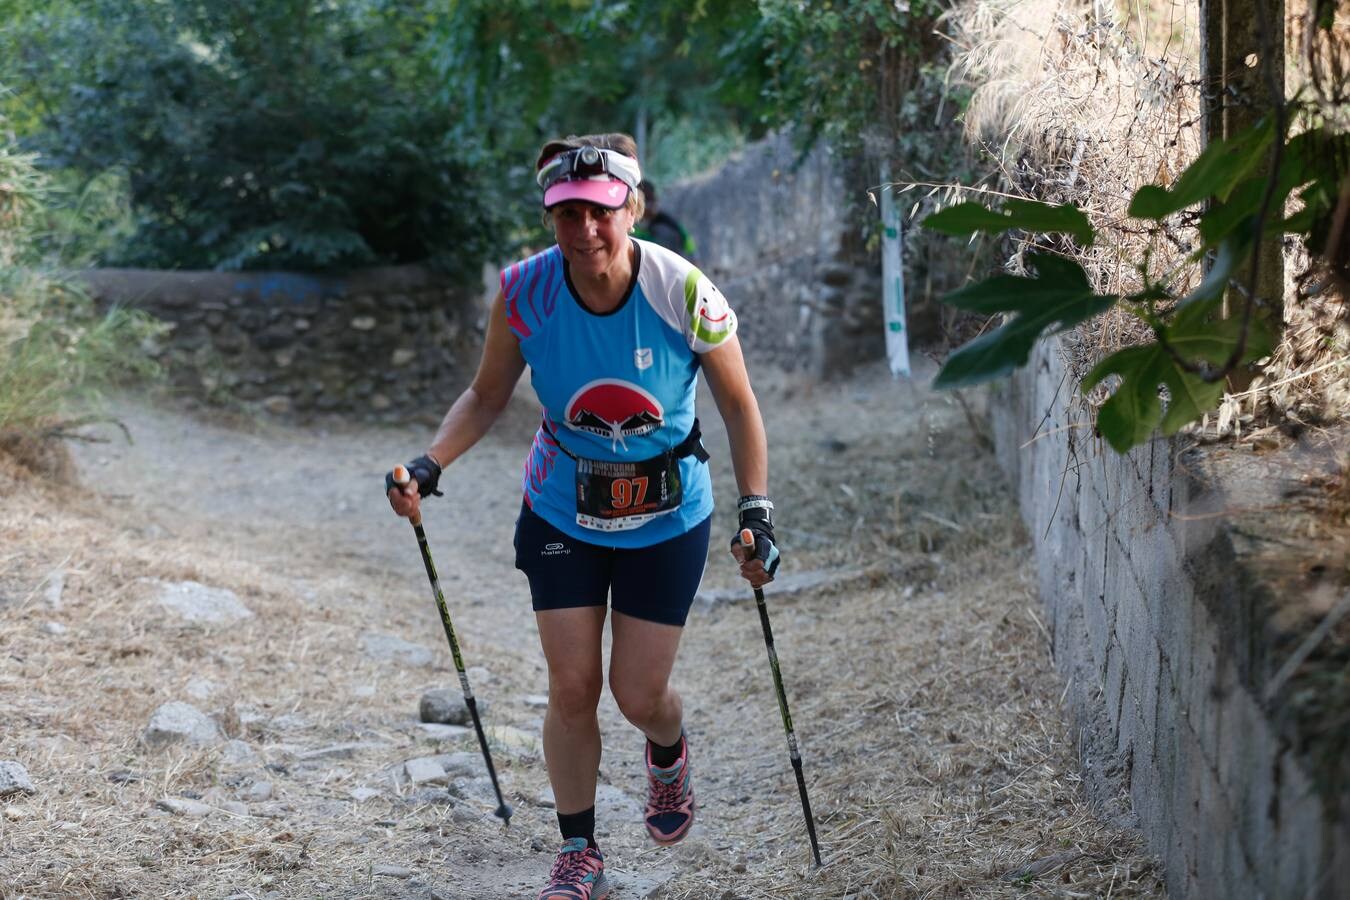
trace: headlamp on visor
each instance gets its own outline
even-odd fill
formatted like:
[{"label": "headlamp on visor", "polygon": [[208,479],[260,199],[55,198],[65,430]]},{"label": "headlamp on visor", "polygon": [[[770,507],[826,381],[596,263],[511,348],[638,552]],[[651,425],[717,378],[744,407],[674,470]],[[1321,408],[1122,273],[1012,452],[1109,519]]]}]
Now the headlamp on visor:
[{"label": "headlamp on visor", "polygon": [[545,192],[545,205],[549,207],[549,190],[560,183],[585,181],[603,183],[618,180],[632,190],[636,190],[641,180],[640,168],[636,160],[619,152],[588,145],[563,152],[549,160],[537,173],[536,181]]}]

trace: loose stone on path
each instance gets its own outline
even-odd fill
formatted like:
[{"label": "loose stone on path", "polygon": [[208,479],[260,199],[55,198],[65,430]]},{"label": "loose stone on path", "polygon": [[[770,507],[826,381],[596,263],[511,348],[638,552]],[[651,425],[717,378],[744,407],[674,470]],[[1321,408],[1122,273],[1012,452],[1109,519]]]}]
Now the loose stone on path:
[{"label": "loose stone on path", "polygon": [[[466,726],[470,724],[472,718],[466,702],[460,692],[449,689],[433,689],[424,693],[419,703],[419,717],[422,722]],[[490,705],[487,701],[479,698],[476,703],[480,716],[486,715]]]},{"label": "loose stone on path", "polygon": [[143,743],[151,747],[164,747],[178,743],[204,745],[217,743],[224,737],[216,721],[191,705],[180,701],[175,701],[161,705],[154,713],[142,736]]},{"label": "loose stone on path", "polygon": [[252,802],[264,802],[271,799],[274,791],[272,782],[265,780],[255,780],[237,793],[241,800]]},{"label": "loose stone on path", "polygon": [[32,783],[24,766],[17,761],[5,760],[0,762],[0,798],[22,793],[28,795],[36,794],[37,790]]},{"label": "loose stone on path", "polygon": [[429,783],[445,783],[449,780],[446,771],[436,759],[429,757],[422,757],[408,760],[404,764],[404,770],[409,781],[414,784]]},{"label": "loose stone on path", "polygon": [[409,878],[415,873],[411,869],[401,866],[389,864],[378,864],[373,867],[372,872],[373,876],[378,876],[398,878]]},{"label": "loose stone on path", "polygon": [[236,594],[231,590],[206,586],[194,581],[162,583],[156,602],[186,621],[195,623],[222,624],[235,622],[252,617],[254,613],[241,602]]}]

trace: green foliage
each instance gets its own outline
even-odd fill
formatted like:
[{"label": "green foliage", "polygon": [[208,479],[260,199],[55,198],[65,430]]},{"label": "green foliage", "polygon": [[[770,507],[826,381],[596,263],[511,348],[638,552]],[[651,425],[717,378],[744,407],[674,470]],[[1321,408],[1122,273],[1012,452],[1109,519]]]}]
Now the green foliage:
[{"label": "green foliage", "polygon": [[675,116],[663,115],[652,120],[649,131],[646,158],[644,162],[644,175],[659,186],[668,185],[682,178],[706,172],[716,167],[744,145],[748,134],[732,119],[712,121],[695,116]]},{"label": "green foliage", "polygon": [[[1220,379],[1208,380],[1181,367],[1177,358],[1159,343],[1153,342],[1120,350],[1098,363],[1082,380],[1081,391],[1089,391],[1109,375],[1119,375],[1121,383],[1098,411],[1097,428],[1115,450],[1122,452],[1147,440],[1156,427],[1169,436],[1215,407],[1222,398],[1225,383]],[[1241,319],[1213,319],[1211,304],[1196,304],[1160,328],[1160,334],[1181,359],[1204,361],[1219,370],[1244,340],[1244,327]],[[1239,363],[1251,362],[1273,351],[1275,339],[1258,323],[1253,322],[1245,338],[1245,351],[1238,356]],[[1160,384],[1167,388],[1168,398],[1165,414],[1158,388]]]},{"label": "green foliage", "polygon": [[1159,220],[1212,197],[1221,202],[1227,200],[1231,192],[1252,170],[1266,153],[1274,137],[1273,120],[1267,120],[1228,139],[1211,142],[1206,148],[1187,168],[1171,189],[1156,185],[1146,185],[1137,190],[1128,208],[1128,214],[1135,217]]},{"label": "green foliage", "polygon": [[697,3],[596,3],[591,0],[457,0],[434,26],[430,44],[438,94],[445,103],[461,103],[468,128],[484,133],[516,205],[512,219],[525,222],[536,218],[537,194],[532,182],[534,155],[545,140],[569,134],[620,131],[639,133],[641,123],[650,123],[644,164],[658,184],[714,164],[758,130],[759,93],[765,78],[759,14],[750,0],[701,0]]},{"label": "green foliage", "polygon": [[755,74],[760,22],[754,4],[743,0],[703,0],[697,3],[596,3],[591,0],[457,0],[434,26],[434,63],[444,99],[467,98],[464,106],[471,125],[490,130],[497,145],[517,143],[523,132],[532,146],[564,129],[577,132],[617,130],[620,124],[634,123],[645,109],[648,115],[702,116],[753,103],[763,76]]},{"label": "green foliage", "polygon": [[375,0],[350,5],[312,0],[161,0],[132,4],[114,0],[91,0],[57,15],[31,14],[7,39],[5,73],[32,107],[42,111],[45,128],[31,138],[52,164],[91,174],[123,171],[136,218],[134,233],[107,261],[156,267],[338,269],[362,265],[434,259],[469,270],[499,245],[503,234],[483,142],[453,98],[439,96],[424,47],[431,36],[429,4]]},{"label": "green foliage", "polygon": [[124,182],[135,216],[131,237],[114,247],[93,246],[103,262],[172,267],[332,269],[430,258],[469,271],[538,217],[530,163],[543,139],[569,133],[649,129],[646,163],[666,181],[713,164],[761,129],[759,109],[767,72],[760,14],[754,0],[700,0],[696,3],[598,3],[586,0],[376,0],[334,4],[325,0],[58,0],[38,5],[12,3],[11,27],[0,27],[0,81],[17,89],[0,103],[49,166],[79,170],[73,182],[111,171]]},{"label": "green foliage", "polygon": [[[1221,319],[1219,304],[1260,241],[1279,240],[1283,234],[1299,234],[1315,253],[1325,244],[1337,198],[1350,173],[1350,140],[1321,123],[1287,140],[1269,118],[1227,140],[1211,144],[1171,186],[1145,185],[1133,195],[1129,215],[1152,221],[1155,241],[1164,219],[1206,202],[1203,212],[1192,214],[1201,241],[1189,261],[1210,260],[1210,269],[1197,287],[1180,297],[1165,282],[1152,281],[1146,262],[1138,267],[1145,281],[1144,289],[1125,297],[1095,294],[1077,263],[1040,253],[1031,258],[1036,277],[996,276],[944,296],[943,301],[960,308],[988,314],[1004,312],[1016,315],[1008,324],[963,346],[950,357],[934,382],[939,387],[959,386],[998,377],[1025,363],[1035,339],[1089,319],[1120,303],[1152,327],[1156,341],[1120,350],[1098,363],[1081,382],[1085,393],[1113,375],[1119,382],[1097,415],[1097,431],[1120,453],[1148,439],[1156,428],[1169,435],[1213,408],[1223,396],[1225,375],[1272,352],[1277,339],[1265,317],[1248,312]],[[967,202],[927,217],[923,226],[947,234],[1001,233],[1010,230],[1065,234],[1087,247],[1096,235],[1079,210],[1011,200],[997,211]],[[1281,215],[1286,199],[1297,190],[1304,209],[1285,220]],[[1268,175],[1257,172],[1261,161],[1276,151],[1280,166]]]},{"label": "green foliage", "polygon": [[43,225],[34,235],[32,245],[34,252],[72,268],[89,268],[113,256],[134,234],[136,222],[131,209],[126,178],[122,172],[108,171],[89,177],[73,169],[56,169],[48,172],[50,180],[43,207]]},{"label": "green foliage", "polygon": [[[907,147],[896,147],[894,141],[913,131],[917,116],[907,116],[904,107],[914,99],[909,95],[922,80],[923,69],[934,64],[944,50],[937,26],[946,6],[934,0],[824,0],[807,4],[792,0],[759,0],[771,76],[764,86],[765,118],[771,124],[799,124],[810,135],[823,134],[847,151],[863,148],[875,140],[908,162]],[[937,104],[923,103],[928,119]]]},{"label": "green foliage", "polygon": [[927,217],[923,224],[929,229],[952,235],[968,235],[978,231],[1002,231],[1012,228],[1045,233],[1066,233],[1073,237],[1083,246],[1090,246],[1094,239],[1094,231],[1085,215],[1073,205],[1055,206],[1034,201],[1007,199],[1000,209],[991,209],[979,203],[965,202],[944,209]]},{"label": "green foliage", "polygon": [[125,377],[152,377],[159,370],[141,346],[160,332],[160,326],[142,314],[116,309],[100,314],[82,291],[46,273],[34,248],[35,224],[43,221],[47,181],[34,167],[31,155],[16,154],[0,140],[0,429],[37,433],[80,404],[95,399],[102,388]]},{"label": "green foliage", "polygon": [[75,286],[51,278],[15,279],[13,271],[0,279],[0,301],[5,319],[0,325],[0,429],[36,433],[77,408],[97,401],[105,387],[125,380],[157,377],[160,369],[142,345],[159,333],[162,327],[143,313],[116,308],[100,315],[88,297]]},{"label": "green foliage", "polygon": [[[951,5],[937,0],[822,0],[806,3],[789,0],[758,0],[770,77],[762,84],[758,116],[767,126],[791,128],[804,154],[817,139],[827,139],[845,166],[846,182],[877,185],[884,171],[889,183],[878,188],[901,193],[919,184],[968,183],[977,176],[974,159],[957,120],[969,98],[968,88],[951,86],[951,47],[942,18]],[[937,293],[964,280],[968,264],[957,259],[936,235],[917,229],[904,230],[905,277]],[[883,233],[875,205],[877,190],[854,193],[847,213],[855,231],[848,239],[851,248],[876,252]],[[931,195],[921,191],[910,198],[909,218],[932,204]]]},{"label": "green foliage", "polygon": [[[935,141],[961,105],[945,88],[939,0],[830,0],[808,4],[778,0],[698,0],[694,3],[575,0],[160,0],[53,0],[40,4],[0,0],[0,85],[0,111],[52,169],[65,170],[66,193],[56,199],[53,238],[79,259],[162,267],[333,269],[431,258],[467,271],[514,239],[541,237],[521,230],[538,219],[531,164],[542,140],[562,134],[622,130],[648,135],[644,164],[662,182],[706,168],[767,128],[793,124],[809,137],[827,134],[842,150],[885,150],[922,177],[954,177],[952,160],[962,157],[954,131]],[[109,227],[65,237],[71,224],[87,221],[88,199],[99,200]],[[102,204],[124,190],[130,218]]]},{"label": "green foliage", "polygon": [[1038,274],[1035,278],[1001,275],[953,292],[943,298],[944,302],[965,310],[990,315],[1002,312],[1014,313],[1013,318],[998,329],[974,339],[951,355],[934,382],[937,387],[959,387],[984,381],[1006,374],[1026,362],[1034,343],[1043,333],[1063,331],[1106,310],[1118,298],[1094,294],[1082,268],[1072,260],[1047,254],[1036,254],[1030,261]]}]

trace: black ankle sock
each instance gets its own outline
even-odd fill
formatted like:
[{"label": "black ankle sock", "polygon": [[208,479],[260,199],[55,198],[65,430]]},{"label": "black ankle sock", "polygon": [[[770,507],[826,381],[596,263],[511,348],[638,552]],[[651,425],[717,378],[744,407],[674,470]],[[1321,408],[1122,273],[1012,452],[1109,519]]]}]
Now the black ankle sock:
[{"label": "black ankle sock", "polygon": [[658,745],[648,739],[652,764],[660,768],[669,768],[678,760],[683,749],[684,737],[682,733],[680,738],[673,746],[664,746]]},{"label": "black ankle sock", "polygon": [[598,848],[594,839],[595,821],[595,806],[577,813],[567,814],[558,813],[557,816],[561,833],[564,841],[578,837],[585,838],[592,848]]}]

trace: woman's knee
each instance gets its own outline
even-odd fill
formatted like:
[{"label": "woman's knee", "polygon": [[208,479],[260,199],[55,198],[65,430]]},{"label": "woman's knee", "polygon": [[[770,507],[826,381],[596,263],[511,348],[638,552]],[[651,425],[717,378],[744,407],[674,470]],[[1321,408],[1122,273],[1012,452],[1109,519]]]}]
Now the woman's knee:
[{"label": "woman's knee", "polygon": [[617,678],[611,673],[610,683],[611,691],[622,714],[632,724],[642,726],[659,718],[666,702],[669,692],[668,686],[664,684],[637,684]]},{"label": "woman's knee", "polygon": [[551,674],[549,684],[549,711],[569,720],[595,716],[602,688],[602,680],[599,673],[590,674],[573,672],[566,675]]}]

